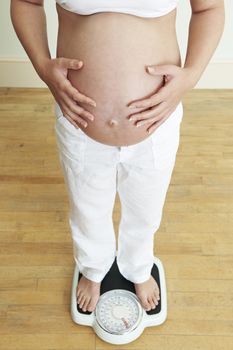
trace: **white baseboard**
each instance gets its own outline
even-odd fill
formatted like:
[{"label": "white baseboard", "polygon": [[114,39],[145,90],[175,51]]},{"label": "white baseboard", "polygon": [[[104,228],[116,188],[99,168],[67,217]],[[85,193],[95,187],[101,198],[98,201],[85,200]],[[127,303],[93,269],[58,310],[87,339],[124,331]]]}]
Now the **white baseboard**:
[{"label": "white baseboard", "polygon": [[[36,88],[47,87],[47,85],[40,79],[31,63],[31,61],[29,60],[0,59],[0,87],[29,87]],[[210,62],[204,72],[201,78],[194,88],[205,89],[203,88],[212,89],[233,89],[233,61],[229,60],[222,60],[218,61]]]}]

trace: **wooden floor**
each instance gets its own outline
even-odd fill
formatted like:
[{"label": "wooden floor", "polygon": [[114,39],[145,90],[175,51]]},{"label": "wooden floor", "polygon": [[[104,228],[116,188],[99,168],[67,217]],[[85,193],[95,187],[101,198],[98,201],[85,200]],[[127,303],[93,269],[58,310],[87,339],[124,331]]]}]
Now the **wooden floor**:
[{"label": "wooden floor", "polygon": [[[162,222],[155,239],[155,253],[162,261],[165,267],[168,293],[168,317],[163,325],[147,328],[139,339],[126,345],[116,346],[106,343],[96,336],[92,328],[75,324],[70,316],[70,293],[73,271],[72,243],[68,223],[68,200],[55,145],[53,97],[48,89],[23,89],[1,88],[0,93],[0,348],[4,350],[72,350],[113,349],[150,350],[154,349],[169,350],[233,350],[233,90],[193,90],[183,98],[184,111],[179,148],[175,167],[165,202]],[[120,212],[120,203],[117,195],[114,211],[114,223],[117,235]]]}]

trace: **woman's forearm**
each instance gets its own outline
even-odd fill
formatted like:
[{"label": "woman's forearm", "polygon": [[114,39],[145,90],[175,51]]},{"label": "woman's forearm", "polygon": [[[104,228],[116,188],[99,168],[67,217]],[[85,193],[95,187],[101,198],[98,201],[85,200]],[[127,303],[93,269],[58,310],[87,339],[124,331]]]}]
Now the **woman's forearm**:
[{"label": "woman's forearm", "polygon": [[223,6],[209,9],[204,11],[196,12],[192,14],[189,26],[189,33],[187,50],[186,57],[184,64],[184,68],[187,68],[189,72],[190,81],[193,87],[195,86],[209,62],[219,42],[223,32],[225,20],[225,15],[224,4]]},{"label": "woman's forearm", "polygon": [[46,17],[43,5],[43,1],[36,1],[12,0],[10,10],[11,20],[15,31],[20,41],[40,78],[43,79],[43,73],[46,60],[51,59],[48,43],[46,21]]}]

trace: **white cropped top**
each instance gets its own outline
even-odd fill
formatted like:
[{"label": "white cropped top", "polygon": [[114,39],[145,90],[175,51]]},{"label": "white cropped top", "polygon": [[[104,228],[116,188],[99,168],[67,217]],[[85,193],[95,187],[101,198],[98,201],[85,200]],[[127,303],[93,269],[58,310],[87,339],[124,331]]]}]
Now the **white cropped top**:
[{"label": "white cropped top", "polygon": [[69,11],[82,15],[89,15],[100,12],[116,12],[129,14],[141,17],[157,17],[162,16],[168,13],[177,7],[178,0],[55,0],[60,6]]}]

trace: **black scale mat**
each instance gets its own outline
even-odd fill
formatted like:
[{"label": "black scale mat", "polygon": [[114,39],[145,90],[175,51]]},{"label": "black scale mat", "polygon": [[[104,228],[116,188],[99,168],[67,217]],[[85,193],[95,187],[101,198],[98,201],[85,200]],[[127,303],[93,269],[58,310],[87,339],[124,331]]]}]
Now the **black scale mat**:
[{"label": "black scale mat", "polygon": [[[100,291],[100,295],[101,295],[106,292],[115,289],[124,289],[132,292],[136,295],[134,284],[130,281],[126,279],[121,274],[119,271],[116,259],[115,257],[115,260],[107,274],[105,276],[101,283]],[[159,274],[158,267],[154,264],[151,271],[151,275],[153,276],[157,283],[160,291],[161,291]],[[161,310],[161,292],[160,293],[160,300],[158,301],[158,305],[156,305],[155,309],[151,309],[150,311],[145,312],[149,315],[158,314]],[[77,309],[79,313],[84,314],[90,314],[93,312],[86,311],[85,313],[81,308],[80,309],[78,303],[77,305]],[[78,281],[81,279],[82,275],[80,272],[79,275]]]}]

